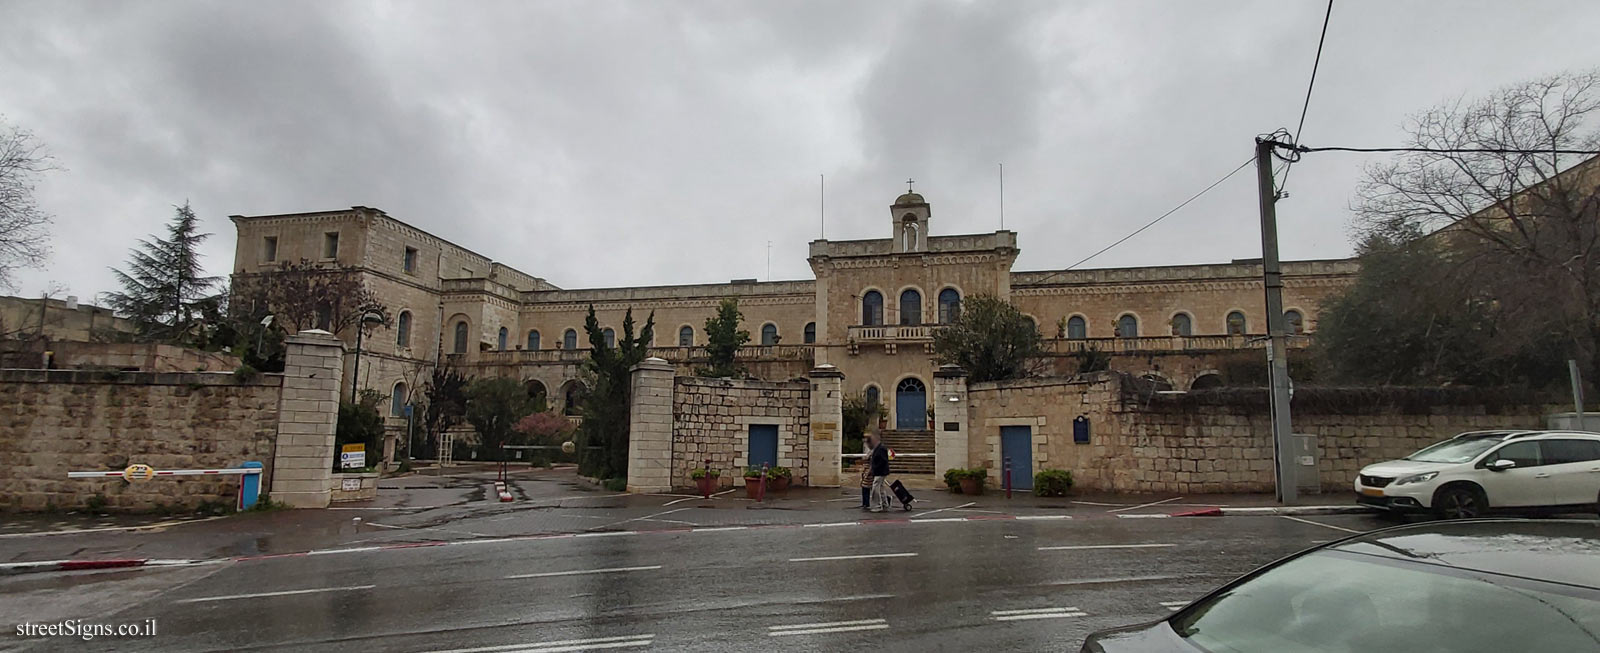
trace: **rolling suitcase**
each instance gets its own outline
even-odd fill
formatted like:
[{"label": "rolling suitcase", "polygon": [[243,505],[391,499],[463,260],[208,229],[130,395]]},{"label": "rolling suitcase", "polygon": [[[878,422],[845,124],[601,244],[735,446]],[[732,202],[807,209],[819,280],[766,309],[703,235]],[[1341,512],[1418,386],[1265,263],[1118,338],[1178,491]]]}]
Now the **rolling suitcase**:
[{"label": "rolling suitcase", "polygon": [[905,511],[911,510],[911,505],[914,500],[914,497],[899,480],[895,480],[890,484],[890,488],[894,495],[902,504]]}]

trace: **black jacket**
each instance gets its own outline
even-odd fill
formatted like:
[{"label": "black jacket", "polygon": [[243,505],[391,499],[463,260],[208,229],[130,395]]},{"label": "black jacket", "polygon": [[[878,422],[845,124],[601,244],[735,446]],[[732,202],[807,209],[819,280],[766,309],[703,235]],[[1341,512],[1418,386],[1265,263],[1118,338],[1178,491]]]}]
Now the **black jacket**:
[{"label": "black jacket", "polygon": [[870,457],[871,474],[874,476],[887,476],[890,472],[888,449],[885,445],[880,444],[872,450]]}]

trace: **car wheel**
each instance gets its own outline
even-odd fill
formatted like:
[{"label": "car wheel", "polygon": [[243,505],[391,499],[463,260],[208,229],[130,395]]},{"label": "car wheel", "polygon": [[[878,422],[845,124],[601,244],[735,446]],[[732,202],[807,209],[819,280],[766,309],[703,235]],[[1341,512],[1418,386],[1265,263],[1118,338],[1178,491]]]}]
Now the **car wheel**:
[{"label": "car wheel", "polygon": [[1442,519],[1462,519],[1478,517],[1486,513],[1487,509],[1487,502],[1481,493],[1472,488],[1465,486],[1453,486],[1441,489],[1434,498],[1433,507],[1435,514]]}]

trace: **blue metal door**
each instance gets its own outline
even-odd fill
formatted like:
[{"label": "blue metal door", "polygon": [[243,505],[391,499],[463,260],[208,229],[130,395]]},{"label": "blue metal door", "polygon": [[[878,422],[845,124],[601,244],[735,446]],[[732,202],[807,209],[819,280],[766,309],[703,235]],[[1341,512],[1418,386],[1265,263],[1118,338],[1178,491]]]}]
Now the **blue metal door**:
[{"label": "blue metal door", "polygon": [[1000,469],[1003,475],[1005,458],[1010,460],[1012,489],[1020,490],[1032,490],[1031,454],[1032,450],[1031,426],[1001,426],[1002,459]]},{"label": "blue metal door", "polygon": [[774,425],[750,425],[749,430],[748,467],[759,469],[764,464],[771,466],[777,466],[778,438],[778,427]]},{"label": "blue metal door", "polygon": [[926,392],[925,387],[918,379],[908,378],[901,381],[896,387],[896,428],[900,430],[923,430],[927,428],[928,420],[926,405]]}]

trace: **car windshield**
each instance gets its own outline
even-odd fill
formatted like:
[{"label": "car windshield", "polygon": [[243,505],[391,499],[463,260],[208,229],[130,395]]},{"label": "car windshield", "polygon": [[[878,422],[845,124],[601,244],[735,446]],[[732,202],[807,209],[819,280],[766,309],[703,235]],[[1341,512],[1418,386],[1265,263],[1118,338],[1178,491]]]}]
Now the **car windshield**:
[{"label": "car windshield", "polygon": [[1600,645],[1600,590],[1491,575],[1479,575],[1437,565],[1406,562],[1358,553],[1327,551],[1310,554],[1271,569],[1174,617],[1169,623],[1179,635],[1213,653],[1258,651],[1265,652],[1327,651],[1342,652],[1401,651],[1563,651],[1596,650]]},{"label": "car windshield", "polygon": [[1421,462],[1446,463],[1464,463],[1470,461],[1503,440],[1505,436],[1496,434],[1455,438],[1429,446],[1406,457],[1405,460]]}]

